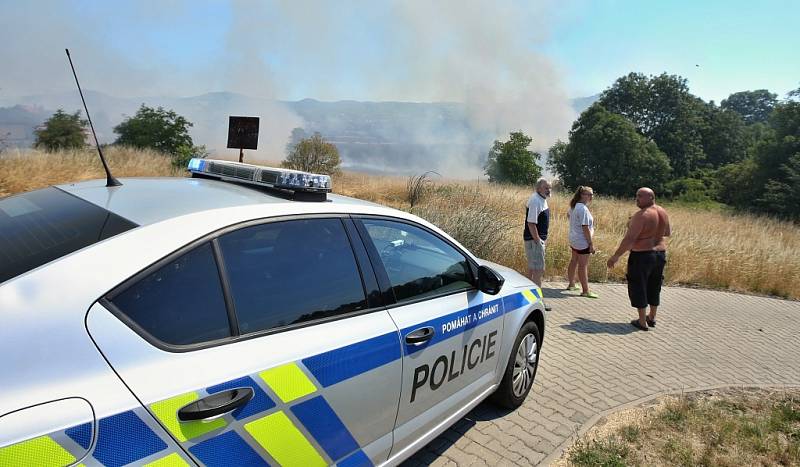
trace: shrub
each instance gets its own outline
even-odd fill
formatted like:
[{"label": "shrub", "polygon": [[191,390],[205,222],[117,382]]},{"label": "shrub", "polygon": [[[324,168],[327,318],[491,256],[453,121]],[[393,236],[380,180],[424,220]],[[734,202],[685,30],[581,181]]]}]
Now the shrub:
[{"label": "shrub", "polygon": [[178,147],[176,153],[171,155],[171,161],[174,167],[179,168],[187,168],[189,161],[193,158],[207,158],[210,154],[205,145],[194,146],[190,145],[183,145]]},{"label": "shrub", "polygon": [[302,139],[296,144],[288,148],[290,152],[287,157],[281,164],[282,167],[314,173],[331,175],[339,172],[341,161],[337,147],[334,144],[326,142],[320,133],[316,133],[311,137]]},{"label": "shrub", "polygon": [[433,183],[428,174],[432,174],[441,175],[433,171],[429,171],[422,174],[409,177],[407,184],[407,199],[410,205],[412,209],[416,203],[417,205],[433,187]]}]

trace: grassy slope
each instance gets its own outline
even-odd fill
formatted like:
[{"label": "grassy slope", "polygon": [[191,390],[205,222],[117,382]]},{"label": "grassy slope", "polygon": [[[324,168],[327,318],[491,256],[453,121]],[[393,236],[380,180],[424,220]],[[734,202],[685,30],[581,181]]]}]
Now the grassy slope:
[{"label": "grassy slope", "polygon": [[[795,224],[768,218],[667,205],[673,225],[673,236],[670,240],[666,281],[671,284],[683,284],[750,292],[800,299],[800,234]],[[479,256],[524,272],[526,265],[521,237],[525,206],[531,190],[512,186],[496,186],[481,182],[463,182],[434,180],[419,203],[412,208],[408,201],[406,178],[344,173],[334,179],[334,192],[377,202],[412,212],[440,226]],[[0,196],[34,189],[58,183],[103,177],[103,171],[93,151],[68,151],[51,154],[33,151],[7,153],[0,156]],[[590,208],[595,218],[597,255],[592,257],[590,264],[590,281],[623,280],[625,260],[612,270],[606,270],[605,261],[615,249],[624,232],[628,218],[636,209],[633,200],[610,199],[598,196]],[[172,168],[168,160],[156,153],[109,147],[106,155],[116,177],[137,176],[180,176],[186,172]],[[550,201],[552,215],[547,262],[547,276],[557,280],[564,274],[570,255],[567,240],[567,213],[569,194],[555,194]]]}]

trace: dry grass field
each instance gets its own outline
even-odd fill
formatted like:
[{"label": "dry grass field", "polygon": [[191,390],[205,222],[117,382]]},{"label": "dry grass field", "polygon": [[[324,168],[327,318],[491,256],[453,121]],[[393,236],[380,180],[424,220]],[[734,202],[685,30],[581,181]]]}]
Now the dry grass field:
[{"label": "dry grass field", "polygon": [[[61,183],[100,178],[106,178],[96,150],[76,150],[51,153],[34,150],[12,150],[0,154],[0,197]],[[110,147],[103,150],[114,177],[175,176],[182,176],[186,171],[174,169],[169,160],[162,154],[154,151]]]},{"label": "dry grass field", "polygon": [[[669,242],[666,283],[698,286],[800,299],[800,233],[796,224],[765,217],[738,215],[666,204],[671,216],[673,235]],[[526,202],[532,191],[521,187],[491,185],[485,182],[452,181],[434,177],[423,187],[413,208],[409,200],[408,178],[369,175],[346,172],[334,177],[334,191],[412,212],[438,225],[479,256],[524,272],[526,265],[521,237]],[[12,151],[0,155],[0,196],[70,181],[105,177],[95,151],[67,151],[50,154],[32,150],[22,152]],[[605,262],[615,249],[624,232],[628,218],[636,209],[632,192],[630,201],[597,196],[590,208],[595,218],[597,254],[590,260],[590,281],[618,281],[624,278],[625,257],[611,272],[606,269]],[[186,172],[172,168],[168,159],[156,153],[111,147],[105,151],[115,177],[146,176],[181,176]],[[547,259],[547,277],[560,279],[565,272],[570,255],[567,240],[567,211],[570,194],[556,192],[550,201],[552,216]]]}]

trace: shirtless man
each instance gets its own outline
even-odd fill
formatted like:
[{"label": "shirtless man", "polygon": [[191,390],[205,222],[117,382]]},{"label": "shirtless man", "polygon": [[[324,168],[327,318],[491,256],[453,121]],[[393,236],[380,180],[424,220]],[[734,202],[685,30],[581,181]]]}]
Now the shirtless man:
[{"label": "shirtless man", "polygon": [[[637,308],[639,317],[630,322],[636,328],[646,331],[651,327],[655,327],[657,309],[660,303],[660,293],[666,259],[666,244],[664,238],[672,235],[667,211],[655,204],[655,195],[652,189],[644,187],[636,191],[636,204],[641,209],[632,216],[628,226],[628,230],[615,253],[609,258],[607,265],[609,269],[614,267],[621,255],[630,250],[627,267],[628,294],[633,307]],[[646,315],[648,304],[650,308],[650,315]]]}]

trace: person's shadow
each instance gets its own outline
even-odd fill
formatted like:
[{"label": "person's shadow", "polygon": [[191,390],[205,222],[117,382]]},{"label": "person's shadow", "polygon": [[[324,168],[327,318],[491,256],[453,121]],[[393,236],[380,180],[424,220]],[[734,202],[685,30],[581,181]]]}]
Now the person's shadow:
[{"label": "person's shadow", "polygon": [[587,334],[600,334],[623,335],[629,334],[638,331],[629,322],[617,323],[602,322],[584,318],[578,317],[572,323],[560,325],[562,328],[571,331]]},{"label": "person's shadow", "polygon": [[543,295],[545,300],[556,300],[568,298],[576,296],[575,292],[567,291],[561,288],[546,288],[542,288]]}]

